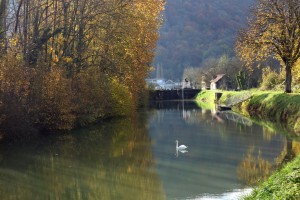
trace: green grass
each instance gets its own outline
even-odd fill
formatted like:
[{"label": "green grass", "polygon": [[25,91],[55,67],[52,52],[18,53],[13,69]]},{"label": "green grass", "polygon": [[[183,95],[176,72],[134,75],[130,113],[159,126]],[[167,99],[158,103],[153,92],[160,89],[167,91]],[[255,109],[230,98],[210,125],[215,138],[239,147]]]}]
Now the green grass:
[{"label": "green grass", "polygon": [[196,101],[198,105],[199,106],[203,109],[211,109],[215,108],[215,102],[214,104],[215,97],[215,93],[216,91],[213,92],[208,90],[205,90],[201,92],[197,95],[196,100]]},{"label": "green grass", "polygon": [[276,173],[272,175],[269,179],[253,191],[251,195],[246,197],[245,196],[245,200],[255,200],[260,199],[265,200],[269,200],[296,199],[300,199],[300,157],[297,157],[295,160],[289,163],[282,169]]},{"label": "green grass", "polygon": [[284,124],[287,129],[296,133],[296,134],[300,134],[300,94],[291,94],[275,92],[270,93],[262,92],[258,92],[253,94],[253,96],[250,101],[246,103],[248,105],[244,105],[250,115],[257,116],[263,119],[267,119],[273,122]]},{"label": "green grass", "polygon": [[203,91],[202,91],[197,95],[196,100],[199,101],[210,103],[213,103],[215,99],[215,93],[219,91],[215,91],[205,90]]}]

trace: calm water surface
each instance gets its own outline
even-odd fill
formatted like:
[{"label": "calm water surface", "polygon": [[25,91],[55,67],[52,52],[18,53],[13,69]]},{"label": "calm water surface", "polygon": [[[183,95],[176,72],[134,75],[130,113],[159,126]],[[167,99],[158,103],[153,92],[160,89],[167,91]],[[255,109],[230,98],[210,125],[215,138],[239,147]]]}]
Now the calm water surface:
[{"label": "calm water surface", "polygon": [[[141,112],[138,116],[127,119],[112,120],[93,127],[77,130],[67,134],[35,137],[21,141],[0,143],[0,199],[129,199],[223,199],[237,199],[241,192],[246,192],[260,180],[264,179],[275,169],[287,160],[293,158],[299,150],[299,143],[287,138],[286,136],[255,124],[250,120],[239,116],[233,113],[217,113],[212,110],[201,109],[193,102],[161,102],[153,105],[151,109]],[[176,151],[176,145],[175,140],[179,140],[179,145],[184,144],[188,146],[187,152]]]}]

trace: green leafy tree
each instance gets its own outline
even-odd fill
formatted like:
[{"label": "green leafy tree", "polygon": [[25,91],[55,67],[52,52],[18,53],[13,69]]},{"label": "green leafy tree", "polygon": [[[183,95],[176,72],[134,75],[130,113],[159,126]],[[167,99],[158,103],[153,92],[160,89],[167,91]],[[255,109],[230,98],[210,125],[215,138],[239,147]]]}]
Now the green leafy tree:
[{"label": "green leafy tree", "polygon": [[243,71],[239,71],[238,75],[236,77],[237,83],[239,88],[243,90],[247,89],[247,76],[245,72]]},{"label": "green leafy tree", "polygon": [[296,62],[300,56],[300,4],[299,0],[258,0],[256,5],[251,12],[248,24],[248,28],[241,30],[236,45],[236,53],[245,61],[250,63],[263,60],[271,56],[279,60],[283,63],[286,72],[285,83],[285,92],[290,93],[292,92],[291,88],[292,78],[292,69]]}]

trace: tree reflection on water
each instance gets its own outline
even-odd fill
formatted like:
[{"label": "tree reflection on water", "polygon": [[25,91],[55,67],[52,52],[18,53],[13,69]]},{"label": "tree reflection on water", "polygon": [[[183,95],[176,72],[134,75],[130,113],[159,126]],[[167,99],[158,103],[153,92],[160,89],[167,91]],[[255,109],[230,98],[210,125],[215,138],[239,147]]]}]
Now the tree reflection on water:
[{"label": "tree reflection on water", "polygon": [[[236,189],[242,189],[268,177],[273,170],[300,153],[300,147],[299,142],[289,139],[275,130],[271,132],[267,129],[245,119],[246,125],[237,120],[232,122],[223,114],[210,109],[203,109],[196,106],[194,102],[158,102],[150,107],[149,111],[142,111],[137,115],[127,118],[112,120],[90,127],[63,134],[52,134],[45,136],[40,135],[20,141],[0,143],[0,199],[146,199],[183,199],[189,197],[197,197],[206,194],[218,195]],[[188,146],[188,152],[176,154],[175,139]]]},{"label": "tree reflection on water", "polygon": [[272,161],[267,160],[262,158],[262,154],[261,150],[255,151],[255,147],[250,147],[245,157],[239,165],[237,169],[237,172],[239,179],[248,185],[255,185],[260,182],[265,181],[272,173],[274,171],[278,169],[283,166],[286,162],[290,161],[298,155],[300,154],[300,143],[296,141],[293,141],[289,139],[286,139],[286,143],[282,150],[282,152]]},{"label": "tree reflection on water", "polygon": [[164,197],[160,183],[155,171],[150,169],[153,167],[153,157],[151,151],[151,141],[147,134],[145,124],[136,118],[115,120],[94,127],[78,130],[69,134],[49,136],[41,136],[32,140],[23,143],[13,144],[1,144],[0,155],[0,198],[3,199],[164,199]]}]

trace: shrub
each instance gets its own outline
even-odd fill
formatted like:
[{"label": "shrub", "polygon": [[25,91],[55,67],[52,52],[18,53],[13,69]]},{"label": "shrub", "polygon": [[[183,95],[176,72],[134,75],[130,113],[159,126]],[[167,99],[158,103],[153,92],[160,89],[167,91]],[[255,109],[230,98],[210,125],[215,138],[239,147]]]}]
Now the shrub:
[{"label": "shrub", "polygon": [[32,81],[30,91],[30,97],[29,101],[30,107],[29,112],[34,123],[38,125],[41,129],[69,129],[73,128],[76,118],[74,114],[74,110],[72,86],[72,81],[64,76],[63,70],[58,67],[54,67],[49,71],[47,71],[41,67],[37,67],[35,75]]},{"label": "shrub", "polygon": [[128,87],[116,79],[103,74],[99,67],[91,67],[83,69],[72,77],[67,76],[68,70],[55,64],[51,66],[45,63],[39,63],[34,68],[26,67],[24,62],[9,55],[0,61],[0,133],[1,131],[1,125],[5,126],[11,122],[19,121],[19,124],[23,123],[29,126],[34,125],[41,130],[48,130],[52,129],[67,130],[74,128],[77,125],[84,126],[94,122],[98,119],[114,116],[123,116],[129,114],[134,108],[134,98]]},{"label": "shrub", "polygon": [[122,116],[127,115],[132,111],[134,106],[133,102],[133,98],[128,88],[129,87],[123,86],[125,85],[120,84],[116,78],[112,78],[110,82],[110,87],[111,103],[111,113],[109,113],[113,116]]},{"label": "shrub", "polygon": [[270,69],[270,67],[267,67],[262,70],[262,82],[260,86],[260,89],[263,90],[276,90],[281,89],[280,86],[280,84],[282,84],[284,80],[276,71]]},{"label": "shrub", "polygon": [[16,139],[20,137],[24,137],[26,135],[33,134],[37,131],[32,128],[32,124],[28,117],[27,113],[28,103],[28,98],[31,76],[32,78],[33,69],[28,68],[24,67],[20,61],[14,57],[10,56],[5,57],[0,60],[0,139],[4,134],[6,138],[12,139]]},{"label": "shrub", "polygon": [[78,118],[77,122],[81,126],[87,125],[87,124],[95,122],[99,118],[105,117],[108,111],[107,107],[108,108],[111,103],[109,100],[108,88],[109,86],[108,80],[101,72],[98,67],[90,67],[90,68],[83,70],[79,73],[78,73],[74,79],[74,83],[73,85],[75,93],[76,111]]},{"label": "shrub", "polygon": [[11,98],[15,98],[21,100],[25,103],[26,98],[28,95],[29,90],[30,80],[32,76],[33,69],[28,68],[23,66],[21,62],[11,56],[7,56],[7,58],[2,58],[0,61],[0,82],[1,100],[3,101],[7,100],[9,102]]}]

